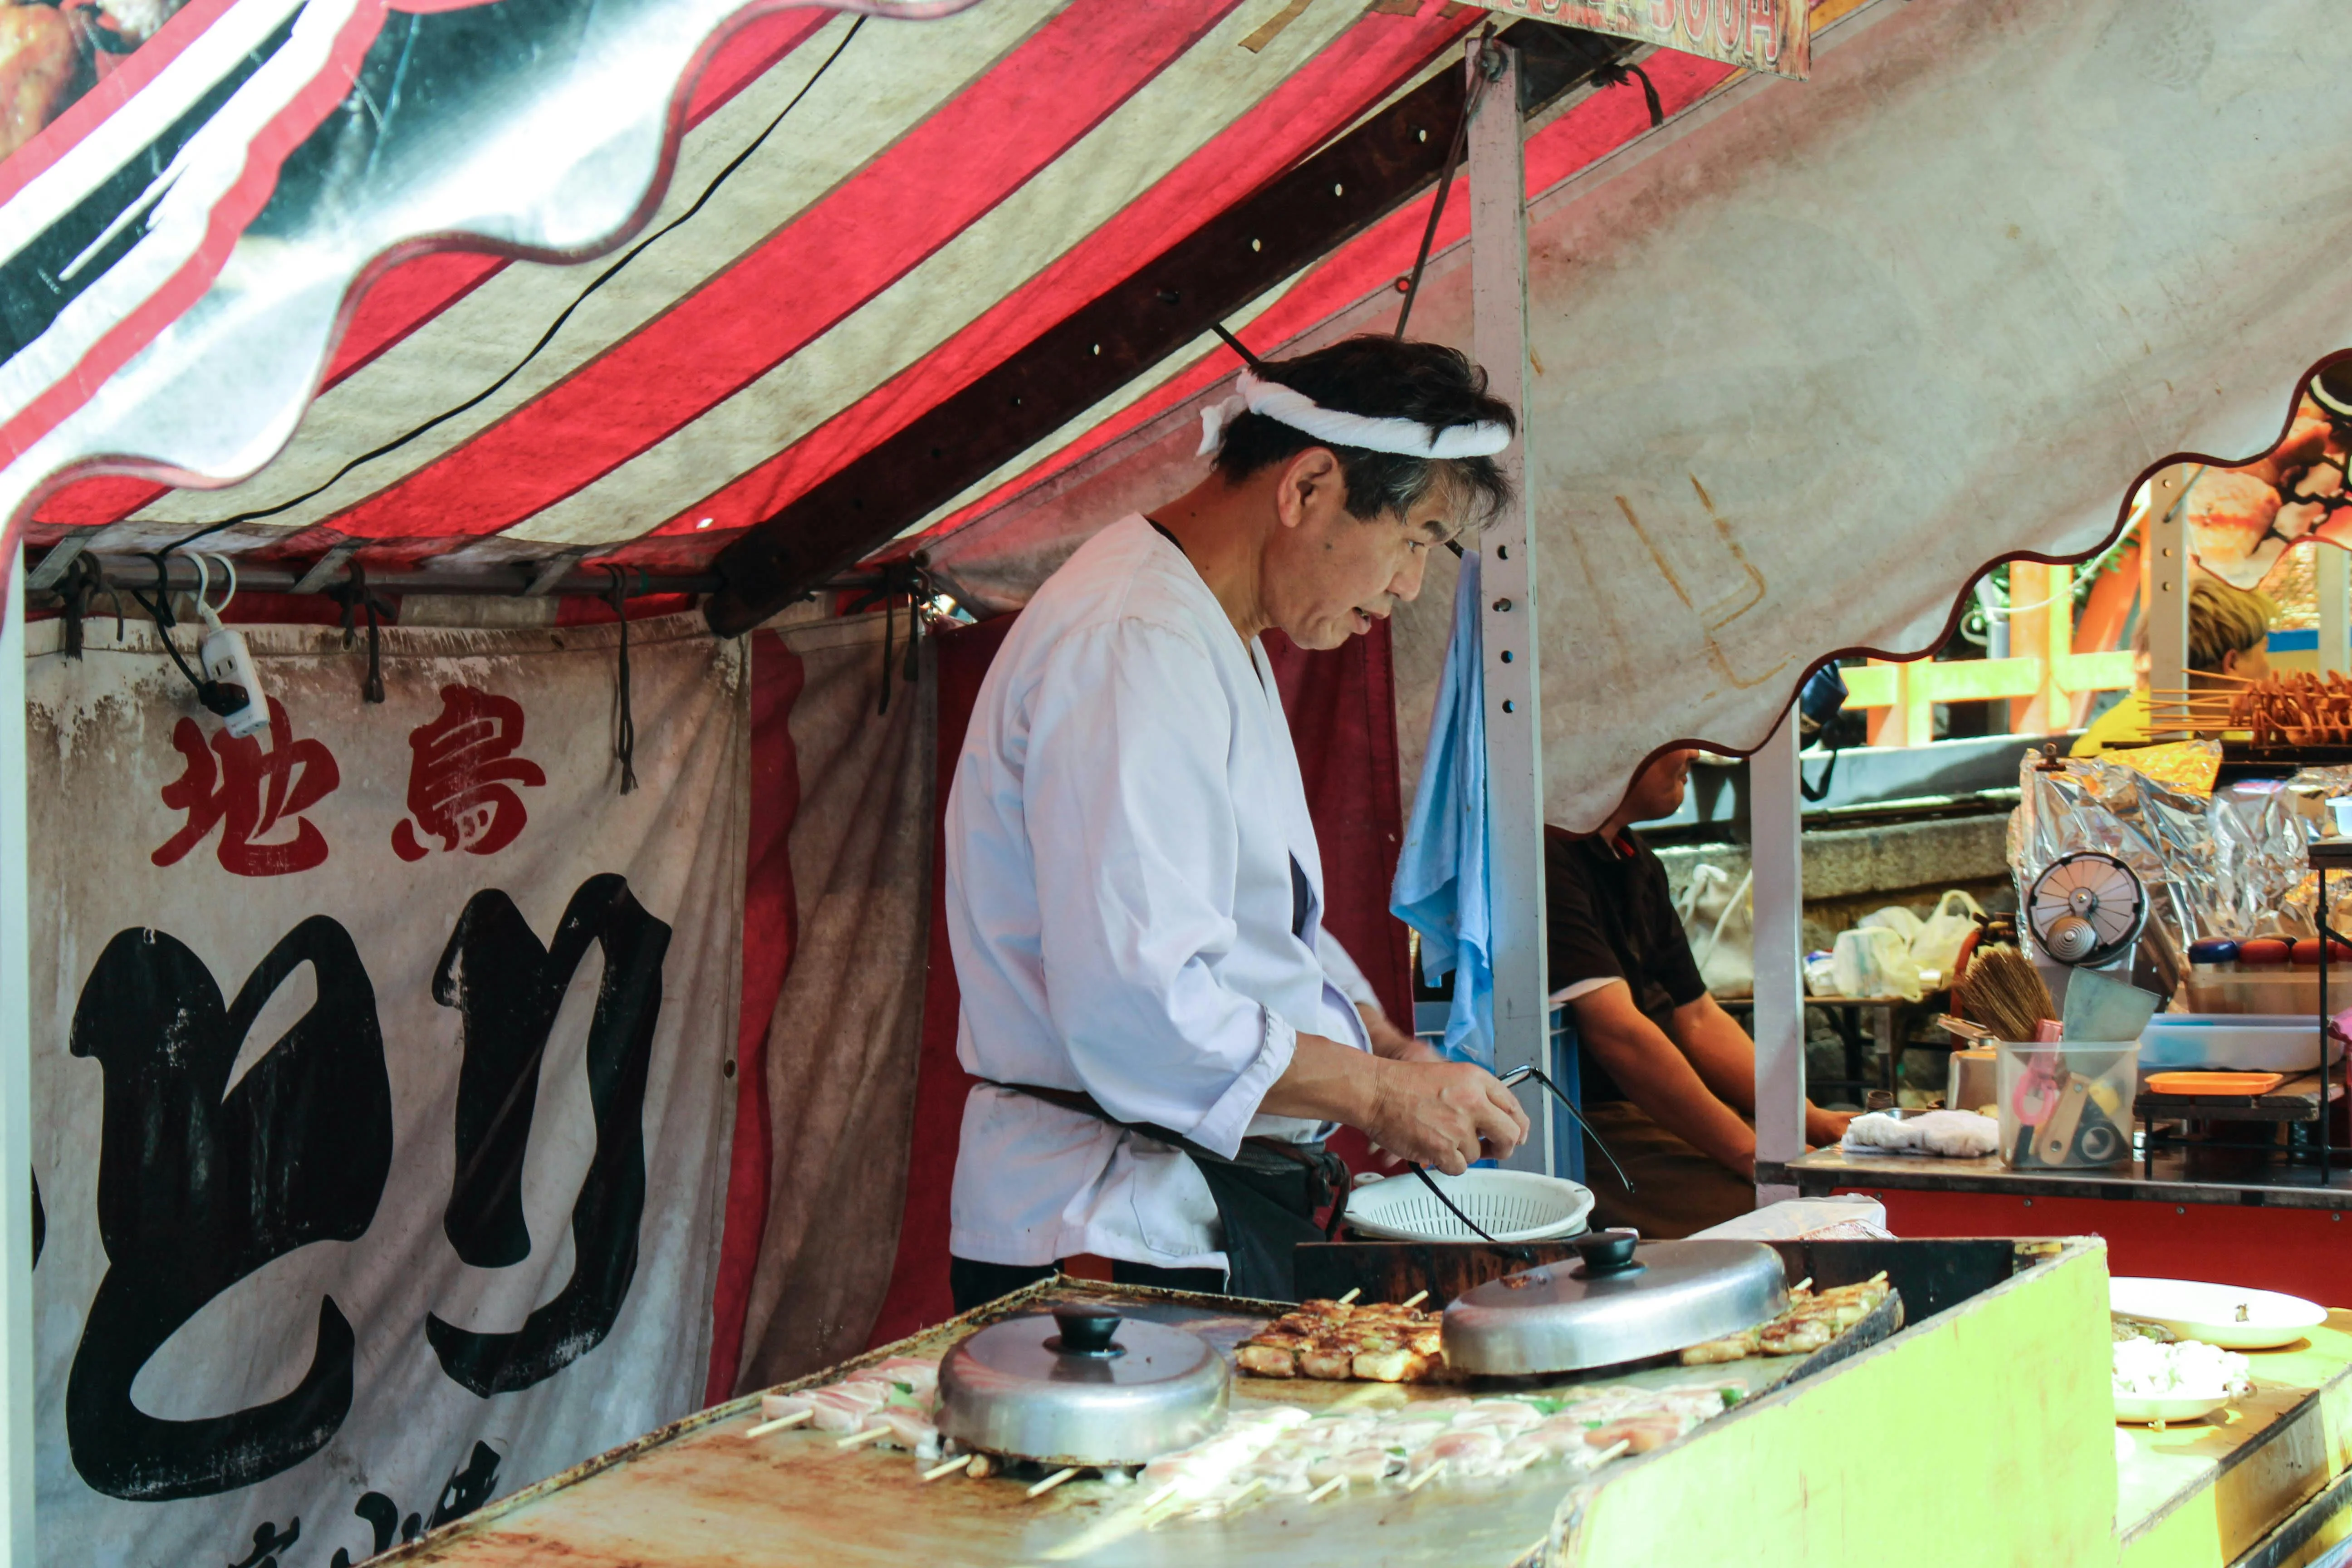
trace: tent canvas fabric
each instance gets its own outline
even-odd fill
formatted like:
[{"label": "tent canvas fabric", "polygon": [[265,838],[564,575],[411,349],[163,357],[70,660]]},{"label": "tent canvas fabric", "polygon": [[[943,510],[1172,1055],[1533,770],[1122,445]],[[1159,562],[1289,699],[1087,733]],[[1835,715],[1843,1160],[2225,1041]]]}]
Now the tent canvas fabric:
[{"label": "tent canvas fabric", "polygon": [[[394,268],[363,295],[322,388],[277,461],[226,492],[99,479],[69,487],[43,504],[34,541],[103,527],[103,548],[151,548],[206,521],[284,507],[215,537],[220,547],[308,560],[355,541],[380,562],[461,554],[470,563],[589,550],[627,560],[690,564],[1002,360],[1124,274],[1140,251],[1198,226],[1406,85],[1476,20],[1466,8],[1287,5],[1286,0],[1127,0],[1098,5],[996,0],[938,21],[824,18],[803,10],[761,25],[761,68],[726,79],[727,49],[702,77],[650,247],[587,299],[580,268],[431,256]],[[560,332],[508,383],[478,405],[335,479],[350,461],[458,404],[513,369],[574,301]],[[293,425],[290,412],[275,431],[184,468],[239,479]],[[747,160],[695,206],[724,166]]]},{"label": "tent canvas fabric", "polygon": [[[1765,742],[1810,667],[1842,650],[1915,657],[1939,645],[1969,581],[2005,556],[2078,557],[2114,534],[2138,479],[2177,451],[2243,463],[2285,429],[2302,373],[2352,337],[2352,285],[2332,262],[2343,235],[2335,210],[2274,199],[2322,150],[2352,143],[2352,112],[2307,45],[2328,26],[2315,2],[2221,18],[2184,6],[2020,0],[1991,7],[1952,2],[1868,6],[1818,34],[1811,80],[1727,79],[1662,128],[1563,172],[1544,144],[1611,96],[1587,100],[1530,142],[1530,446],[1544,655],[1547,820],[1576,831],[1597,826],[1647,754],[1685,740],[1744,752]],[[1013,603],[1108,510],[1187,481],[1198,405],[1226,393],[1229,361],[1174,379],[1150,418],[1045,468],[928,550],[942,579],[987,602]],[[1415,334],[1468,346],[1467,245],[1434,258],[1413,316]],[[1375,287],[1296,331],[1307,347],[1393,321],[1394,295]],[[1444,602],[1426,592],[1406,619],[1442,618]]]}]

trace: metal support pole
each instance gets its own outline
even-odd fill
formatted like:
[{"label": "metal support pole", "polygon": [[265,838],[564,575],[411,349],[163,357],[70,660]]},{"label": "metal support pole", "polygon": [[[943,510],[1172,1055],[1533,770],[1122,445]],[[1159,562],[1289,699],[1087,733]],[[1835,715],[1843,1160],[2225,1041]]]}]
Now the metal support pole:
[{"label": "metal support pole", "polygon": [[[1528,493],[1527,253],[1524,172],[1517,53],[1495,39],[1473,40],[1465,58],[1475,104],[1465,151],[1471,213],[1475,360],[1486,371],[1490,392],[1519,411],[1520,437],[1501,459],[1516,500],[1480,540],[1487,779],[1489,885],[1495,980],[1495,1066],[1498,1074],[1525,1064],[1549,1069],[1543,835],[1544,818],[1535,563]],[[1551,1173],[1558,1167],[1551,1116],[1541,1089],[1529,1081],[1517,1089],[1530,1119],[1531,1137],[1508,1163],[1513,1167]]]},{"label": "metal support pole", "polygon": [[[2152,693],[2179,692],[2186,687],[2191,551],[2184,503],[2196,468],[2179,464],[2159,471],[2149,482],[2150,499],[2146,516],[2143,557],[2145,573],[2141,602],[2148,628],[2149,687]],[[2158,721],[2151,714],[2150,733],[2158,734],[2180,728]]]},{"label": "metal support pole", "polygon": [[30,1129],[30,926],[26,718],[25,567],[18,550],[0,626],[0,1387],[5,1405],[0,1411],[0,1568],[33,1568],[35,1554],[32,1157]]},{"label": "metal support pole", "polygon": [[[1802,957],[1801,796],[1800,791],[1798,721],[1792,708],[1767,743],[1750,759],[1753,890],[1755,1074],[1757,1157],[1759,1163],[1793,1161],[1804,1152],[1805,1043]],[[1797,1197],[1793,1184],[1759,1185],[1759,1205]]]},{"label": "metal support pole", "polygon": [[2352,673],[2352,551],[2316,543],[2307,546],[2314,552],[2318,617],[2318,664],[2321,671]]}]

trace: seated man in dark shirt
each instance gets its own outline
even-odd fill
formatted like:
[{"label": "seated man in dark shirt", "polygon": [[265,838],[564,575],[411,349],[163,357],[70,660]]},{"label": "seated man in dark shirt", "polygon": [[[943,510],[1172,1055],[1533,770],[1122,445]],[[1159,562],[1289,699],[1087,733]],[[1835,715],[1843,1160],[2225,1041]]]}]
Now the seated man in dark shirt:
[{"label": "seated man in dark shirt", "polygon": [[[1580,1041],[1582,1100],[1587,1118],[1633,1181],[1629,1195],[1597,1152],[1587,1148],[1586,1180],[1597,1196],[1592,1226],[1632,1226],[1652,1237],[1681,1237],[1754,1208],[1754,1042],[1707,993],[1675,909],[1663,864],[1627,826],[1669,816],[1681,805],[1693,752],[1677,750],[1656,758],[1637,778],[1624,801],[1599,832],[1583,837],[1547,828],[1549,969],[1554,1000],[1567,1004]],[[1807,1142],[1834,1142],[1851,1116],[1821,1110],[1807,1104]]]}]

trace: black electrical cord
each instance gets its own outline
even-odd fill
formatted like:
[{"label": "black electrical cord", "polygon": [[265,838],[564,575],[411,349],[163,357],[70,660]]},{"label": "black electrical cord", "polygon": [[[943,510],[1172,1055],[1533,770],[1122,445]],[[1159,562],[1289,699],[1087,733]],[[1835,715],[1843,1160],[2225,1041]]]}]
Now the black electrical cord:
[{"label": "black electrical cord", "polygon": [[[1447,198],[1466,145],[1466,131],[1491,79],[1481,70],[1465,99],[1436,189],[1434,199],[1404,295],[1393,337],[1403,339]],[[1481,38],[1490,40],[1494,30],[1490,23]]]},{"label": "black electrical cord", "polygon": [[1523,1079],[1532,1079],[1550,1093],[1607,1159],[1629,1194],[1635,1191],[1633,1184],[1614,1155],[1570,1099],[1539,1069],[1530,1064],[1512,1069],[1502,1076],[1501,1080],[1507,1087],[1515,1085]]},{"label": "black electrical cord", "polygon": [[167,547],[167,554],[228,528],[276,515],[319,496],[357,468],[395,450],[493,396],[544,350],[584,301],[647,249],[698,214],[716,192],[757,151],[842,55],[868,18],[860,15],[822,64],[774,118],[713,177],[687,210],[639,242],[599,274],[555,319],[528,353],[503,374],[474,395],[389,440],[352,458],[315,487],[273,506],[247,511],[201,526]]},{"label": "black electrical cord", "polygon": [[135,602],[147,611],[157,627],[158,637],[169,657],[193,688],[202,706],[217,716],[227,717],[242,710],[247,705],[248,698],[243,687],[210,680],[191,668],[177,648],[169,632],[178,623],[170,607],[167,552],[150,555],[158,574],[154,600],[151,602],[134,587],[126,588]]}]

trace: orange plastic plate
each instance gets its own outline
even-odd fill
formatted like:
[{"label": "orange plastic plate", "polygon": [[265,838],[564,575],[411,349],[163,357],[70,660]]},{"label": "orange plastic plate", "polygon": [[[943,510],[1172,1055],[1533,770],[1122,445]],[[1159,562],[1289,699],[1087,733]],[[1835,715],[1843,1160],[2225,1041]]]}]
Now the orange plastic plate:
[{"label": "orange plastic plate", "polygon": [[2145,1081],[2147,1091],[2161,1095],[2198,1096],[2259,1095],[2266,1093],[2284,1081],[2284,1074],[2258,1072],[2198,1071],[2173,1071],[2153,1074]]}]

